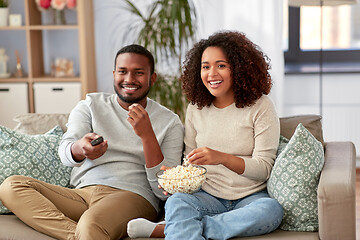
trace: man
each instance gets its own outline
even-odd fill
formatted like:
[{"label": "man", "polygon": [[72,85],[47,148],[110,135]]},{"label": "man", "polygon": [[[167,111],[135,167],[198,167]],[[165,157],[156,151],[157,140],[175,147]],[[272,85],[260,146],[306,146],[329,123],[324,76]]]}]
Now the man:
[{"label": "man", "polygon": [[[126,225],[129,220],[140,217],[155,221],[159,210],[159,198],[164,199],[163,191],[158,188],[156,173],[162,165],[172,166],[180,164],[183,145],[183,126],[177,115],[147,97],[150,87],[156,80],[153,56],[149,51],[138,45],[129,45],[119,50],[115,58],[115,67],[113,73],[115,94],[97,93],[88,94],[85,100],[80,101],[70,114],[67,126],[68,130],[64,135],[59,147],[59,154],[62,162],[68,166],[74,166],[70,182],[76,189],[69,189],[49,184],[30,178],[22,176],[13,176],[4,181],[0,188],[0,194],[2,202],[25,223],[37,230],[58,239],[119,239],[127,236]],[[90,143],[101,135],[105,140],[94,146]]]}]

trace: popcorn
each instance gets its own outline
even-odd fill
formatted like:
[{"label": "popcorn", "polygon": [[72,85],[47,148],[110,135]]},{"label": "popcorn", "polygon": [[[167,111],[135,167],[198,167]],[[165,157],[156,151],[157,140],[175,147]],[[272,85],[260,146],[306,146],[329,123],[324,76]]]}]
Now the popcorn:
[{"label": "popcorn", "polygon": [[186,166],[190,165],[189,160],[186,156],[183,158],[183,164],[181,165]]},{"label": "popcorn", "polygon": [[158,172],[158,181],[161,187],[170,194],[174,194],[176,192],[181,192],[191,194],[199,190],[206,178],[205,176],[206,170],[204,167],[191,165],[185,166],[180,166],[180,165],[173,168],[165,170],[162,174]]}]

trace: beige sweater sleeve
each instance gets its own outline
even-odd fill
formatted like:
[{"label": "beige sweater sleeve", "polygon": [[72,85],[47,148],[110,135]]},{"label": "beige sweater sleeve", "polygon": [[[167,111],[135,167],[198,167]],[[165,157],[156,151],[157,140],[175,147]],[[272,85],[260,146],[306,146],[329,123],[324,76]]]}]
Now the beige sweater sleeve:
[{"label": "beige sweater sleeve", "polygon": [[244,156],[245,164],[245,170],[243,176],[253,180],[262,181],[267,181],[270,176],[271,171],[276,157],[276,152],[278,147],[280,134],[280,125],[278,116],[272,103],[269,99],[262,98],[253,108],[253,122],[254,142],[254,146],[252,154],[248,157]]}]

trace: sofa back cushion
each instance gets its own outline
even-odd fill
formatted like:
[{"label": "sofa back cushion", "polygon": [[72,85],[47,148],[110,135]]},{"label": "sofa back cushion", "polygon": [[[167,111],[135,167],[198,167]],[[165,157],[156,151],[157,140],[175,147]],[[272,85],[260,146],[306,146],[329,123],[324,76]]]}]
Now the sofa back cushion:
[{"label": "sofa back cushion", "polygon": [[[13,129],[18,132],[31,135],[36,134],[43,134],[58,125],[62,128],[65,133],[67,129],[66,125],[69,115],[70,114],[50,114],[28,113],[29,114],[20,115],[14,118],[14,121],[18,122],[17,126]],[[299,116],[281,117],[280,120],[280,134],[286,138],[290,139],[299,123],[302,123],[303,126],[310,131],[313,136],[324,145],[323,133],[322,128],[321,120],[321,116],[317,115],[297,115]]]},{"label": "sofa back cushion", "polygon": [[282,117],[280,119],[280,135],[284,136],[285,138],[290,139],[294,133],[296,129],[300,122],[318,141],[320,141],[324,147],[324,143],[322,125],[321,121],[322,117],[318,115],[296,115],[298,116]]},{"label": "sofa back cushion", "polygon": [[21,133],[32,135],[39,134],[43,134],[45,133],[54,127],[58,125],[59,125],[65,133],[67,129],[66,126],[69,114],[45,114],[34,113],[30,113],[26,114],[15,117],[13,120],[19,123],[15,126],[14,130]]}]

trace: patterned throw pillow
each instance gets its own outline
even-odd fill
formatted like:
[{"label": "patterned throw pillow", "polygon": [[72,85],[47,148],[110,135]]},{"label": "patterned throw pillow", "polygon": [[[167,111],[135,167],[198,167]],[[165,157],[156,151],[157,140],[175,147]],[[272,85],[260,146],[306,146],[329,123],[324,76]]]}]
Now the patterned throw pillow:
[{"label": "patterned throw pillow", "polygon": [[285,137],[281,135],[280,134],[279,144],[276,155],[277,158],[286,147],[289,142],[289,141],[290,140]]},{"label": "patterned throw pillow", "polygon": [[[69,182],[71,169],[72,168],[64,166],[61,162],[57,151],[63,132],[60,126],[57,126],[46,133],[42,135],[30,135],[22,134],[0,125],[0,185],[8,176],[15,175],[22,175],[31,177],[46,182],[62,186],[67,186]],[[0,214],[11,212],[0,203]]]},{"label": "patterned throw pillow", "polygon": [[278,200],[284,209],[284,217],[282,222],[280,228],[284,230],[297,231],[318,231],[318,225],[317,196],[317,190],[320,174],[324,164],[324,153],[322,145],[301,123],[296,128],[295,132],[284,149],[279,155],[276,160],[267,184],[268,191],[270,196]]}]

